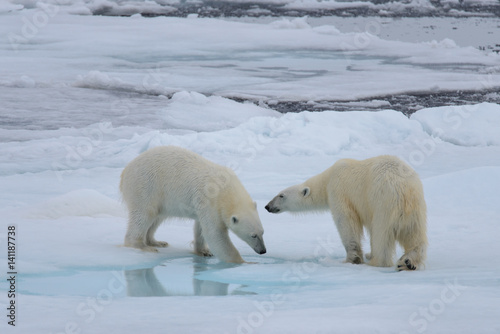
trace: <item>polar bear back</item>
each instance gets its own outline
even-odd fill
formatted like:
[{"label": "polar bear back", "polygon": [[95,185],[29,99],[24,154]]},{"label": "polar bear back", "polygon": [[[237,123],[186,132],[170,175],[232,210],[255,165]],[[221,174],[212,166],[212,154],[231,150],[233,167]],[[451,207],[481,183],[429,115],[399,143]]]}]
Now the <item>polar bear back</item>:
[{"label": "polar bear back", "polygon": [[[124,200],[130,208],[136,205],[144,206],[146,202],[151,215],[162,214],[168,202],[168,216],[184,217],[196,219],[196,211],[201,210],[203,206],[211,206],[216,198],[220,201],[220,197],[230,193],[242,196],[248,195],[248,200],[251,201],[250,197],[237,178],[232,170],[214,163],[195,153],[179,147],[169,146],[162,146],[148,150],[129,163],[122,173],[120,187]],[[228,188],[239,188],[236,192],[228,191]]]}]

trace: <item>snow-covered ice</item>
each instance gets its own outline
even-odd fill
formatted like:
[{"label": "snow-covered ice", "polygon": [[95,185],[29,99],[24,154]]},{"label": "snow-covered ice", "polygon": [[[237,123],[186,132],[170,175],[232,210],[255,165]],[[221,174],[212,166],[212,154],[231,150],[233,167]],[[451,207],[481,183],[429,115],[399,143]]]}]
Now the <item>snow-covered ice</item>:
[{"label": "snow-covered ice", "polygon": [[[58,333],[73,328],[85,333],[148,331],[245,333],[312,332],[422,332],[497,332],[500,262],[496,259],[500,194],[500,151],[497,128],[500,106],[489,104],[420,110],[409,119],[395,111],[339,113],[335,112],[289,114],[237,119],[247,112],[245,104],[233,105],[236,116],[232,127],[221,129],[216,123],[212,131],[171,134],[154,130],[138,134],[134,130],[107,128],[110,138],[75,136],[53,133],[53,137],[3,143],[1,148],[3,160],[2,165],[2,243],[6,238],[6,226],[17,225],[19,279],[18,283],[19,329],[31,333]],[[125,163],[149,147],[170,144],[180,145],[200,153],[214,161],[234,168],[257,203],[266,232],[267,254],[259,257],[243,242],[233,236],[233,240],[245,259],[259,263],[238,266],[226,265],[192,255],[192,222],[177,220],[168,221],[157,231],[158,238],[169,242],[171,246],[155,255],[121,247],[125,230],[126,216],[117,194],[119,175]],[[343,263],[345,253],[329,214],[292,216],[268,214],[262,207],[281,188],[305,179],[344,157],[363,158],[384,153],[396,154],[411,163],[422,176],[429,210],[429,254],[425,270],[400,274],[392,268],[378,268]],[[182,97],[199,103],[199,95],[186,92]],[[33,167],[32,171],[23,170],[13,162]],[[473,137],[481,139],[462,143],[457,139]],[[51,145],[59,155],[45,153]],[[2,281],[3,299],[8,285]],[[445,125],[458,125],[452,132]],[[220,101],[212,100],[207,104],[220,105]],[[121,135],[120,139],[110,135],[115,131]],[[460,116],[467,115],[459,125]]]},{"label": "snow-covered ice", "polygon": [[[310,26],[306,19],[278,19],[273,23],[248,23],[196,18],[107,17],[75,15],[77,7],[61,7],[54,15],[45,7],[24,0],[27,9],[20,10],[16,4],[2,4],[0,12],[1,57],[0,103],[0,258],[1,332],[55,333],[499,333],[500,261],[496,256],[500,231],[500,105],[488,103],[421,109],[409,117],[388,108],[382,99],[373,102],[378,112],[307,112],[280,114],[267,107],[280,99],[305,100],[376,96],[412,90],[498,88],[500,56],[470,47],[459,47],[451,40],[410,43],[386,40],[365,32],[340,32],[335,26]],[[258,256],[243,241],[231,236],[244,259],[257,264],[230,265],[192,255],[193,223],[185,220],[169,220],[158,229],[157,238],[171,244],[156,255],[122,247],[126,226],[126,212],[120,200],[118,185],[122,168],[141,152],[159,145],[178,145],[196,152],[213,161],[233,168],[256,202],[265,231],[267,254]],[[342,158],[365,158],[381,154],[395,154],[413,166],[422,178],[428,207],[428,259],[424,270],[412,272],[343,263],[345,253],[330,214],[292,215],[270,215],[263,207],[281,188],[303,181]],[[16,225],[16,329],[7,324],[7,231],[11,225]],[[39,23],[31,37],[27,22]],[[239,101],[246,99],[262,102],[258,105]]]}]

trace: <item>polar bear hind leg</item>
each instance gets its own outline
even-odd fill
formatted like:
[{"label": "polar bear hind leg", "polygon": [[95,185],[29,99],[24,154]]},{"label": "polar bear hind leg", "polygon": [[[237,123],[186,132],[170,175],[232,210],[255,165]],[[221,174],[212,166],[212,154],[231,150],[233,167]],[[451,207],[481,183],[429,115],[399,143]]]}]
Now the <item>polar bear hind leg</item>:
[{"label": "polar bear hind leg", "polygon": [[424,263],[426,256],[427,245],[426,228],[425,221],[423,224],[421,219],[425,219],[417,214],[410,218],[410,224],[403,224],[402,228],[397,231],[397,239],[398,241],[404,249],[404,253],[397,263],[397,268],[399,271],[404,270],[412,270],[421,269]]},{"label": "polar bear hind leg", "polygon": [[361,241],[363,233],[363,228],[357,215],[353,213],[342,213],[334,210],[333,218],[347,254],[345,262],[348,263],[359,264],[364,263]]},{"label": "polar bear hind leg", "polygon": [[147,230],[145,242],[147,246],[158,247],[168,247],[168,243],[164,241],[157,241],[154,237],[154,235],[157,229],[161,223],[163,221],[159,218],[154,218],[153,223],[149,229]]},{"label": "polar bear hind leg", "polygon": [[194,230],[194,252],[199,255],[201,256],[205,256],[209,257],[213,256],[208,247],[203,236],[202,229],[199,221],[197,220],[195,221]]},{"label": "polar bear hind leg", "polygon": [[395,251],[395,239],[393,231],[388,231],[384,229],[375,229],[371,234],[370,242],[371,246],[371,253],[366,254],[366,256],[369,261],[369,265],[380,267],[391,267],[393,264],[393,258]]},{"label": "polar bear hind leg", "polygon": [[[131,247],[140,249],[144,251],[155,252],[159,252],[156,248],[150,245],[146,244],[146,240],[147,234],[150,229],[155,223],[155,219],[150,218],[145,214],[139,211],[129,211],[129,219],[127,231],[125,236],[125,240],[124,245],[127,247]],[[157,227],[153,229],[153,234]]]},{"label": "polar bear hind leg", "polygon": [[383,209],[379,209],[374,214],[369,230],[370,237],[371,253],[367,254],[367,259],[369,259],[369,265],[380,267],[389,267],[393,265],[393,258],[395,253],[396,239],[395,232],[393,227],[395,218],[388,216]]}]

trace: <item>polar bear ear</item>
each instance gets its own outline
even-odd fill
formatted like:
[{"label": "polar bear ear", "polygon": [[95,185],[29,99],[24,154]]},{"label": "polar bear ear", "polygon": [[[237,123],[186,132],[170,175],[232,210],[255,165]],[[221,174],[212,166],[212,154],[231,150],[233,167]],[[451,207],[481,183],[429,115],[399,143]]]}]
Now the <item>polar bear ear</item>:
[{"label": "polar bear ear", "polygon": [[305,197],[309,196],[310,192],[310,188],[308,187],[304,187],[306,188],[303,188],[302,192],[301,192],[303,196],[304,197]]},{"label": "polar bear ear", "polygon": [[253,202],[255,209],[257,209],[257,203],[255,201]]},{"label": "polar bear ear", "polygon": [[237,224],[239,220],[238,219],[236,216],[232,216],[231,218],[231,222],[234,224]]}]

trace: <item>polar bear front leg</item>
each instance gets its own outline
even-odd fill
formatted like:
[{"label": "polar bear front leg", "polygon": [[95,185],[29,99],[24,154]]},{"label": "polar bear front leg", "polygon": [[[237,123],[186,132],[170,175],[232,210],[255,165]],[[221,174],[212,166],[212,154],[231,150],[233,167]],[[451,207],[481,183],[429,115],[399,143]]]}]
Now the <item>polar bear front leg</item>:
[{"label": "polar bear front leg", "polygon": [[195,221],[194,230],[194,252],[199,255],[202,256],[209,256],[207,257],[213,256],[208,247],[203,236],[203,234],[200,222],[197,220]]},{"label": "polar bear front leg", "polygon": [[245,262],[231,241],[229,237],[228,230],[222,223],[218,224],[212,223],[205,219],[200,221],[202,232],[203,237],[212,253],[219,259],[224,262],[231,263],[243,263]]}]

